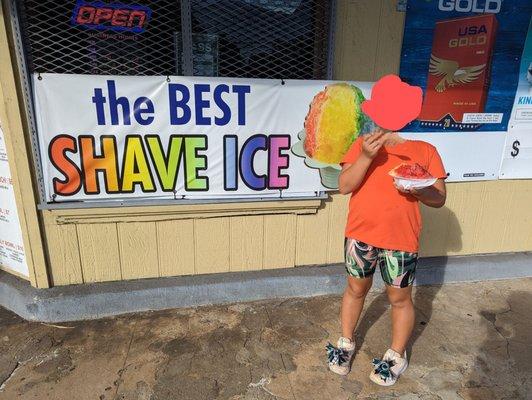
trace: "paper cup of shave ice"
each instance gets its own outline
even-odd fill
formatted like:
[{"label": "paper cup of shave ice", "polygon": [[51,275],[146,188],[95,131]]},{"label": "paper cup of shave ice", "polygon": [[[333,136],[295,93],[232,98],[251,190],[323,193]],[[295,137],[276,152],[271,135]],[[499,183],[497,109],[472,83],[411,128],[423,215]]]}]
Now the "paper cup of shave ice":
[{"label": "paper cup of shave ice", "polygon": [[341,166],[338,164],[331,164],[322,162],[309,157],[305,152],[304,145],[306,134],[305,130],[301,130],[298,135],[299,141],[292,146],[292,152],[296,155],[305,159],[304,161],[305,165],[311,168],[319,170],[320,178],[322,185],[330,189],[338,189],[338,180],[341,170]]},{"label": "paper cup of shave ice", "polygon": [[420,189],[428,187],[433,185],[437,180],[436,178],[424,179],[410,179],[400,178],[394,177],[394,180],[397,185],[403,188],[408,190],[413,189]]},{"label": "paper cup of shave ice", "polygon": [[433,185],[438,180],[433,177],[422,167],[416,163],[413,164],[403,163],[390,171],[389,173],[393,178],[397,186],[401,187],[408,190],[413,189],[422,189]]}]

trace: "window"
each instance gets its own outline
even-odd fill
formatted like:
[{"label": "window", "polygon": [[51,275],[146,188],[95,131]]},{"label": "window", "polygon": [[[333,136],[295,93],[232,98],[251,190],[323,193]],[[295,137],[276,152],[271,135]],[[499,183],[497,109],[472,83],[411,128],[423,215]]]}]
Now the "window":
[{"label": "window", "polygon": [[185,75],[233,77],[299,79],[323,79],[328,78],[332,2],[328,0],[190,0],[86,1],[24,0],[19,3],[19,12],[23,29],[26,54],[30,72],[126,75]]}]

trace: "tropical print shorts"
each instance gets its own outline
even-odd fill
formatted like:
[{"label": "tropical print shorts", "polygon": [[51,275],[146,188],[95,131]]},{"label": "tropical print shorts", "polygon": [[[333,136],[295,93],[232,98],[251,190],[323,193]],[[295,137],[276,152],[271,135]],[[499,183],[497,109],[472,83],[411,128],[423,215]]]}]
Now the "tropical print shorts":
[{"label": "tropical print shorts", "polygon": [[373,275],[378,264],[383,281],[388,285],[400,288],[407,287],[413,283],[418,257],[417,253],[413,253],[397,250],[381,249],[351,238],[346,238],[345,245],[345,262],[347,273],[356,278],[365,278]]}]

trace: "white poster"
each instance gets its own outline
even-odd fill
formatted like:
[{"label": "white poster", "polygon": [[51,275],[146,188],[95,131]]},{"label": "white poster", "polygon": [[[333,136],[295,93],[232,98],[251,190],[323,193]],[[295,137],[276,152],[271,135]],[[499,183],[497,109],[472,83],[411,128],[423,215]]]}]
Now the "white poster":
[{"label": "white poster", "polygon": [[[371,129],[373,125],[360,109],[360,103],[371,95],[372,83],[187,77],[154,77],[42,74],[34,79],[36,114],[46,191],[46,202],[86,201],[108,199],[146,198],[179,199],[235,197],[270,197],[315,196],[316,192],[336,189],[341,159],[357,135]],[[450,174],[449,181],[496,179],[504,140],[504,134],[473,132],[404,134],[405,136],[428,141],[436,145]]]},{"label": "white poster", "polygon": [[509,126],[500,173],[500,179],[521,179],[532,178],[532,20],[531,18],[527,37],[521,60],[518,86]]},{"label": "white poster", "polygon": [[9,167],[8,163],[7,152],[2,129],[0,124],[0,264],[2,267],[15,272],[20,275],[27,277],[29,276],[25,256],[21,230],[15,200],[13,186]]}]

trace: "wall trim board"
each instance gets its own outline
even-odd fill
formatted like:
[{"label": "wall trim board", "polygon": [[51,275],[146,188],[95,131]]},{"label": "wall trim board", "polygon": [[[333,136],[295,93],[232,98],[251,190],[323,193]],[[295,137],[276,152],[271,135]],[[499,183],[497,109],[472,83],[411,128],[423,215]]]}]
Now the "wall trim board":
[{"label": "wall trim board", "polygon": [[308,199],[310,200],[253,202],[235,203],[201,204],[162,206],[152,206],[112,208],[71,209],[42,211],[46,225],[110,223],[125,222],[144,222],[167,221],[185,219],[198,219],[236,216],[282,214],[315,214],[322,205],[322,199]]}]

